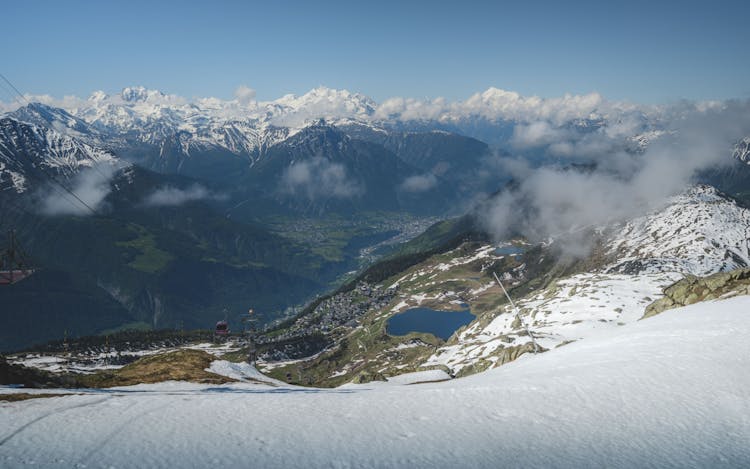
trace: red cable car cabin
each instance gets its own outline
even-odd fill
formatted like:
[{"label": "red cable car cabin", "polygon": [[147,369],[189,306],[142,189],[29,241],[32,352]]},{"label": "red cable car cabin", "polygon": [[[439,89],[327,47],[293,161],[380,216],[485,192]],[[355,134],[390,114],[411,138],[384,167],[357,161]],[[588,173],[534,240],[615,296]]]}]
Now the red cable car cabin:
[{"label": "red cable car cabin", "polygon": [[16,269],[14,270],[0,270],[0,285],[9,285],[14,284],[30,276],[35,272],[31,269],[20,270],[22,269]]},{"label": "red cable car cabin", "polygon": [[15,233],[12,230],[9,234],[9,244],[7,248],[4,252],[0,252],[0,285],[12,285],[32,275],[35,271],[29,268],[24,261],[25,256],[16,245]]},{"label": "red cable car cabin", "polygon": [[227,321],[220,321],[216,323],[215,331],[215,335],[224,337],[229,335],[229,332],[228,325]]}]

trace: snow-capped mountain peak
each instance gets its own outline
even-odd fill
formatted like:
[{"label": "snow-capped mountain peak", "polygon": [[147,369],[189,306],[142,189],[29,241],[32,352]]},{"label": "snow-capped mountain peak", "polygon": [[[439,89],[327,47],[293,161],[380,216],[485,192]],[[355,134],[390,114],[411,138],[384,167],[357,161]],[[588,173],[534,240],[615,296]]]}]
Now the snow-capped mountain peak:
[{"label": "snow-capped mountain peak", "polygon": [[374,114],[376,103],[362,94],[322,87],[316,88],[300,96],[288,95],[277,100],[263,103],[209,99],[189,102],[179,97],[141,86],[125,87],[118,95],[109,95],[101,91],[94,92],[87,100],[78,102],[76,107],[64,110],[37,103],[19,109],[10,114],[14,118],[49,128],[91,144],[126,151],[134,145],[146,144],[155,146],[160,154],[165,145],[172,146],[179,140],[177,147],[185,156],[197,151],[216,149],[255,160],[269,147],[324,119],[332,123],[367,119]]},{"label": "snow-capped mountain peak", "polygon": [[60,108],[53,107],[40,103],[31,103],[26,106],[20,108],[9,114],[10,117],[40,127],[48,127],[59,133],[78,138],[84,139],[88,139],[92,138],[93,128],[85,121]]},{"label": "snow-capped mountain peak", "polygon": [[89,96],[88,101],[96,103],[96,102],[100,102],[105,100],[109,98],[109,95],[103,91],[99,90],[95,91]]},{"label": "snow-capped mountain peak", "polygon": [[[302,110],[312,111],[313,110],[333,112],[338,111],[344,111],[356,115],[370,115],[374,112],[377,105],[372,99],[359,93],[353,93],[346,90],[339,90],[321,86],[311,90],[303,95],[299,96],[289,94],[273,102],[280,105],[285,106],[298,112]],[[316,117],[325,117],[323,114]]]},{"label": "snow-capped mountain peak", "polygon": [[12,190],[19,194],[29,189],[30,179],[36,182],[48,181],[50,174],[64,178],[71,178],[85,168],[90,168],[103,164],[117,166],[122,164],[121,160],[110,152],[94,146],[48,127],[44,127],[6,117],[0,120],[0,190]]}]

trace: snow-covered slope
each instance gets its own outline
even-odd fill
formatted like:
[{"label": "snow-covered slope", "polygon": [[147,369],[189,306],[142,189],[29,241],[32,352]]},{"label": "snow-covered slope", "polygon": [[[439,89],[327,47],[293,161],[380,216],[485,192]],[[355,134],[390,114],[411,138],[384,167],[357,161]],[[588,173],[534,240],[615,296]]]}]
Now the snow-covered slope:
[{"label": "snow-covered slope", "polygon": [[[696,186],[682,194],[674,197],[661,209],[623,224],[603,228],[603,251],[608,262],[595,270],[560,279],[542,290],[535,291],[517,301],[521,316],[541,346],[548,349],[589,337],[637,320],[643,315],[645,307],[662,295],[662,289],[686,275],[703,275],[750,266],[748,247],[750,231],[750,212],[708,186]],[[530,339],[508,305],[479,318],[426,361],[425,366],[446,365],[455,373],[467,368],[483,369],[504,363],[519,348],[529,349]]]},{"label": "snow-covered slope", "polygon": [[50,128],[61,134],[81,140],[87,143],[101,143],[106,138],[97,132],[95,128],[83,120],[74,116],[63,109],[50,106],[39,103],[32,103],[27,106],[22,107],[9,114],[9,117],[27,123],[32,124],[40,128]]},{"label": "snow-covered slope", "polygon": [[88,144],[80,140],[47,127],[42,127],[9,118],[1,118],[0,123],[0,190],[13,190],[20,193],[26,191],[31,183],[49,182],[50,177],[70,178],[84,168],[90,168],[100,165],[118,165],[122,162],[110,152]]},{"label": "snow-covered slope", "polygon": [[726,271],[750,265],[748,246],[750,235],[750,212],[724,196],[711,186],[699,185],[678,196],[673,197],[666,207],[647,216],[639,218],[611,230],[616,234],[607,241],[610,248],[610,253],[616,255],[616,263],[608,271],[662,272],[671,271],[702,276],[721,271]]},{"label": "snow-covered slope", "polygon": [[739,141],[735,146],[733,154],[734,158],[745,163],[750,164],[750,137],[746,137]]},{"label": "snow-covered slope", "polygon": [[[98,391],[81,390],[77,395],[0,404],[0,460],[5,467],[132,467],[519,467],[747,467],[750,463],[750,382],[746,371],[750,365],[750,296],[703,303],[671,311],[538,356],[527,355],[506,366],[469,377],[446,382],[404,386],[374,383],[329,390],[242,383],[220,386],[168,383]],[[1,392],[23,392],[5,388]]]}]

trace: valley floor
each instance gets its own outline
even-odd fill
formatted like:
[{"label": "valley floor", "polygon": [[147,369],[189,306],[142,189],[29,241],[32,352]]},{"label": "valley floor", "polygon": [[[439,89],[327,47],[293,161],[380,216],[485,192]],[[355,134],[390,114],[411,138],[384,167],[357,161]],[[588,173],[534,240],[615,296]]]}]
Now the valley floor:
[{"label": "valley floor", "polygon": [[[69,396],[0,403],[0,467],[10,467],[308,467],[750,467],[750,295],[676,309],[535,356],[528,354],[511,363],[467,378],[411,385],[403,376],[395,382],[345,386],[334,389],[299,388],[276,382],[258,383],[246,368],[216,370],[247,377],[245,382],[219,386],[174,382],[99,390],[80,390]],[[1,393],[29,392],[22,389],[0,388]]]}]

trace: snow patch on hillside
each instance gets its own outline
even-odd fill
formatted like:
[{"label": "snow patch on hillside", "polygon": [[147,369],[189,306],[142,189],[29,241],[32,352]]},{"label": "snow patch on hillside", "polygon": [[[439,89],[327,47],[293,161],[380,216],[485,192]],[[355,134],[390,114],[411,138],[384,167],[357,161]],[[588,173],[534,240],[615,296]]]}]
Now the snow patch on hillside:
[{"label": "snow patch on hillside", "polygon": [[[606,253],[612,259],[609,264],[593,272],[574,275],[556,282],[545,289],[516,300],[520,314],[541,346],[547,349],[598,335],[603,331],[637,321],[643,314],[646,306],[663,295],[661,290],[687,275],[702,276],[749,266],[748,244],[750,236],[750,211],[723,196],[714,187],[697,186],[671,199],[662,209],[623,224],[601,229],[605,233],[613,233],[604,243]],[[484,361],[483,367],[501,364],[507,359],[508,351],[531,341],[522,323],[516,321],[515,312],[507,304],[491,318],[480,318],[435,352],[423,365],[428,366],[445,365],[455,373]]]},{"label": "snow patch on hillside", "polygon": [[276,386],[281,385],[287,385],[284,382],[272,379],[261,373],[253,366],[245,362],[239,363],[231,362],[224,360],[217,360],[212,362],[210,366],[206,371],[210,372],[244,382],[250,382],[263,383]]},{"label": "snow patch on hillside", "polygon": [[616,254],[619,261],[608,270],[615,271],[627,270],[634,265],[638,265],[640,271],[651,272],[672,271],[702,276],[750,266],[750,256],[748,249],[750,230],[750,212],[722,195],[713,187],[700,185],[672,198],[667,206],[659,211],[632,221],[616,229],[620,232],[608,242],[611,254]]}]

